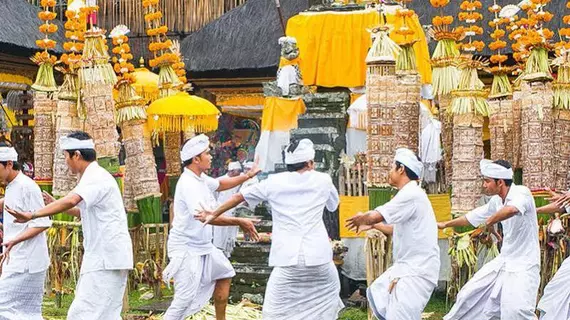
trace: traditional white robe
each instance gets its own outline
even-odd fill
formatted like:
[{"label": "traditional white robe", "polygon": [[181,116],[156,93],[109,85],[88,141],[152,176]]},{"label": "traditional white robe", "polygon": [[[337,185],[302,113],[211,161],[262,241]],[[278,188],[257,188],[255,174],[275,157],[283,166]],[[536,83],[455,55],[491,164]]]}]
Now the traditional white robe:
[{"label": "traditional white robe", "polygon": [[168,253],[170,261],[163,273],[163,280],[168,284],[170,279],[174,279],[174,297],[171,305],[164,316],[164,320],[181,320],[201,310],[207,303],[212,296],[217,280],[235,277],[235,272],[229,261],[222,252],[213,245],[212,240],[213,230],[211,225],[204,225],[194,218],[196,210],[209,209],[214,209],[217,203],[213,194],[219,187],[219,181],[204,174],[198,176],[186,168],[177,183],[174,199],[174,218],[168,240]]},{"label": "traditional white robe", "polygon": [[504,237],[500,255],[482,267],[465,285],[458,294],[456,302],[449,313],[443,318],[447,320],[482,320],[498,318],[505,320],[512,320],[537,319],[534,313],[540,280],[540,251],[538,239],[538,226],[536,208],[532,194],[528,188],[512,184],[504,203],[499,196],[493,196],[487,204],[466,214],[466,218],[474,226],[478,226],[504,206],[515,206],[519,212],[514,216],[502,222]]},{"label": "traditional white robe", "polygon": [[[440,265],[437,237],[438,231],[434,212],[425,191],[415,182],[411,181],[398,191],[392,200],[376,209],[384,218],[387,224],[393,225],[393,245],[394,265],[387,270],[369,287],[367,296],[375,316],[380,319],[414,320],[419,319],[437,284]],[[390,286],[393,281],[398,281],[390,293]]]},{"label": "traditional white robe", "polygon": [[[50,263],[45,232],[43,232],[32,238],[15,245],[11,250],[9,262],[5,261],[2,267],[2,273],[0,277],[0,319],[7,320],[25,319],[34,320],[43,319],[41,306],[44,290],[44,280]],[[22,173],[18,174],[7,186],[4,205],[19,211],[34,211],[42,208],[44,204],[40,188],[34,181]],[[14,217],[5,211],[3,207],[4,242],[8,242],[29,228],[46,228],[51,226],[51,221],[47,217],[35,219],[24,224],[14,223]]]},{"label": "traditional white robe", "polygon": [[83,200],[77,205],[80,210],[83,235],[84,254],[75,298],[68,312],[68,319],[87,320],[111,320],[120,319],[121,315],[124,293],[129,270],[133,269],[133,255],[132,244],[128,229],[126,214],[120,190],[116,181],[108,171],[99,166],[97,162],[92,162],[86,169],[76,187],[71,192],[80,196]]},{"label": "traditional white robe", "polygon": [[[234,247],[239,229],[239,226],[213,226],[213,240],[214,246],[223,251],[226,257],[230,257]],[[218,203],[224,203],[240,190],[240,186],[236,186],[236,187],[216,193]],[[236,209],[231,209],[224,213],[224,216],[233,217]],[[221,179],[230,178],[227,174],[219,178]]]},{"label": "traditional white robe", "polygon": [[537,308],[541,313],[540,320],[570,320],[570,258],[567,258],[555,275],[547,285],[544,290],[544,293],[539,303]]},{"label": "traditional white robe", "polygon": [[242,195],[251,208],[264,201],[268,201],[272,211],[273,224],[272,241],[268,265],[274,267],[269,280],[263,306],[263,320],[293,320],[300,319],[335,320],[343,306],[339,296],[340,287],[338,273],[332,261],[332,250],[322,217],[325,207],[330,211],[335,211],[339,203],[338,193],[329,175],[311,170],[302,173],[288,172],[271,175],[265,180],[242,190]]}]

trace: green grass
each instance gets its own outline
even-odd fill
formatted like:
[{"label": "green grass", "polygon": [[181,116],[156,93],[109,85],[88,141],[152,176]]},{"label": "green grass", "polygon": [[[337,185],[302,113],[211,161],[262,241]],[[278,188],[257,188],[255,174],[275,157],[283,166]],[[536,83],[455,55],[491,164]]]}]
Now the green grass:
[{"label": "green grass", "polygon": [[[55,308],[55,296],[45,297],[43,304],[43,315],[46,320],[61,320],[66,319],[67,312],[73,300],[73,294],[68,294],[63,297],[62,304],[62,308]],[[140,297],[146,290],[134,290],[129,295],[129,306],[131,310],[136,309],[142,306],[162,301],[171,297],[173,293],[171,289],[163,288],[163,297],[159,299],[154,298],[150,300],[141,300]],[[435,313],[428,319],[433,320],[441,320],[447,311],[445,304],[445,295],[442,293],[436,293],[429,302],[424,312],[427,313]],[[359,308],[347,308],[340,315],[339,320],[367,320],[367,311]],[[130,311],[128,315],[144,315],[144,312]]]},{"label": "green grass", "polygon": [[[445,295],[442,293],[436,293],[431,299],[424,311],[426,313],[433,313],[433,315],[427,319],[434,320],[438,320],[443,318],[447,311],[445,304]],[[362,309],[356,308],[347,308],[340,314],[339,320],[367,320],[367,311]]]}]

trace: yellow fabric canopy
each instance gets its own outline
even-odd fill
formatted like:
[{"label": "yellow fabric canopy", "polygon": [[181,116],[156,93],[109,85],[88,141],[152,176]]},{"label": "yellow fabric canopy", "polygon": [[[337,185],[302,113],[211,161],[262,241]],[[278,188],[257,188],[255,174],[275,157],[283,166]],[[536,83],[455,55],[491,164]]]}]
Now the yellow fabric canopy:
[{"label": "yellow fabric canopy", "polygon": [[[289,19],[287,26],[287,35],[296,38],[300,53],[300,65],[305,85],[316,85],[326,87],[357,87],[365,85],[366,73],[365,59],[371,44],[371,36],[367,29],[371,29],[379,24],[379,13],[373,9],[347,12],[305,12]],[[414,15],[408,26],[413,32],[418,41],[414,46],[418,68],[424,84],[431,83],[431,69],[429,52],[426,37],[417,15]],[[395,27],[401,25],[404,21],[394,15],[387,15],[387,23]],[[392,32],[390,36],[393,40],[398,41],[400,36]]]},{"label": "yellow fabric canopy", "polygon": [[217,129],[220,112],[212,103],[205,99],[184,92],[156,100],[147,108],[148,124],[150,130],[160,132],[180,132],[192,127],[194,132],[209,132]]},{"label": "yellow fabric canopy", "polygon": [[292,99],[288,99],[277,97],[266,97],[262,116],[261,131],[288,131],[298,126],[297,120],[299,115],[304,113],[306,109],[304,102],[301,98]]}]

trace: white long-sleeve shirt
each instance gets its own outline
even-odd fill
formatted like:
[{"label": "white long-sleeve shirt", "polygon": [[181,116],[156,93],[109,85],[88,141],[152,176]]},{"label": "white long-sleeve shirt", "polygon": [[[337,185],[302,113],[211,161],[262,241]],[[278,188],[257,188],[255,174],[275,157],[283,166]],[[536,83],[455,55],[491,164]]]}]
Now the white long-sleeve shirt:
[{"label": "white long-sleeve shirt", "polygon": [[332,250],[323,220],[323,215],[325,206],[330,212],[336,210],[339,203],[339,196],[330,176],[326,174],[312,170],[301,173],[293,172],[286,172],[270,175],[267,179],[242,190],[242,195],[251,208],[264,201],[268,201],[271,208],[273,221],[272,240],[268,265],[281,267],[297,265],[300,253],[304,256],[305,264],[309,266],[320,265],[332,261]]}]

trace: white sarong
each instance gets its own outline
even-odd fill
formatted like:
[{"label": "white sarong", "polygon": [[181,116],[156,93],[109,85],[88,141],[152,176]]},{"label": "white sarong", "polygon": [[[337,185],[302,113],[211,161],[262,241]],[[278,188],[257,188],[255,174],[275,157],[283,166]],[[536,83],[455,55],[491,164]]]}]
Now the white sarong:
[{"label": "white sarong", "polygon": [[315,266],[305,266],[304,259],[300,255],[298,265],[286,267],[275,267],[272,271],[268,282],[264,300],[262,319],[267,320],[336,320],[340,311],[344,306],[340,298],[340,282],[338,272],[333,262]]},{"label": "white sarong", "polygon": [[397,279],[397,282],[390,293],[391,284],[395,279],[392,275],[391,268],[383,273],[379,278],[374,281],[367,291],[367,296],[369,300],[371,308],[375,316],[381,320],[390,320],[394,319],[403,320],[416,320],[421,319],[421,315],[431,296],[436,285],[422,277],[416,276],[408,276]]},{"label": "white sarong", "polygon": [[541,312],[540,320],[566,320],[570,319],[570,258],[567,258],[551,280],[544,289],[544,293],[538,305],[538,308]]},{"label": "white sarong", "polygon": [[44,283],[46,275],[46,271],[35,273],[14,273],[4,272],[0,277],[0,320],[43,320],[42,313],[42,300],[44,292]]},{"label": "white sarong", "polygon": [[124,294],[126,287],[128,274],[128,270],[100,270],[81,274],[77,286],[75,293],[75,297],[68,312],[67,320],[120,320],[122,310]]},{"label": "white sarong", "polygon": [[457,296],[456,302],[449,313],[445,316],[443,320],[485,320],[497,318],[503,320],[533,320],[537,318],[534,313],[540,280],[540,266],[534,266],[516,272],[504,270],[504,262],[500,258],[496,258],[490,262],[484,265],[465,285],[460,291]]},{"label": "white sarong", "polygon": [[174,278],[174,297],[170,306],[164,316],[163,320],[181,320],[198,312],[208,303],[213,294],[217,280],[231,278],[235,276],[235,272],[230,262],[221,250],[214,248],[210,254],[202,255],[194,255],[188,253],[182,257],[174,257],[170,262],[163,272],[163,280],[168,284],[170,279]]}]

